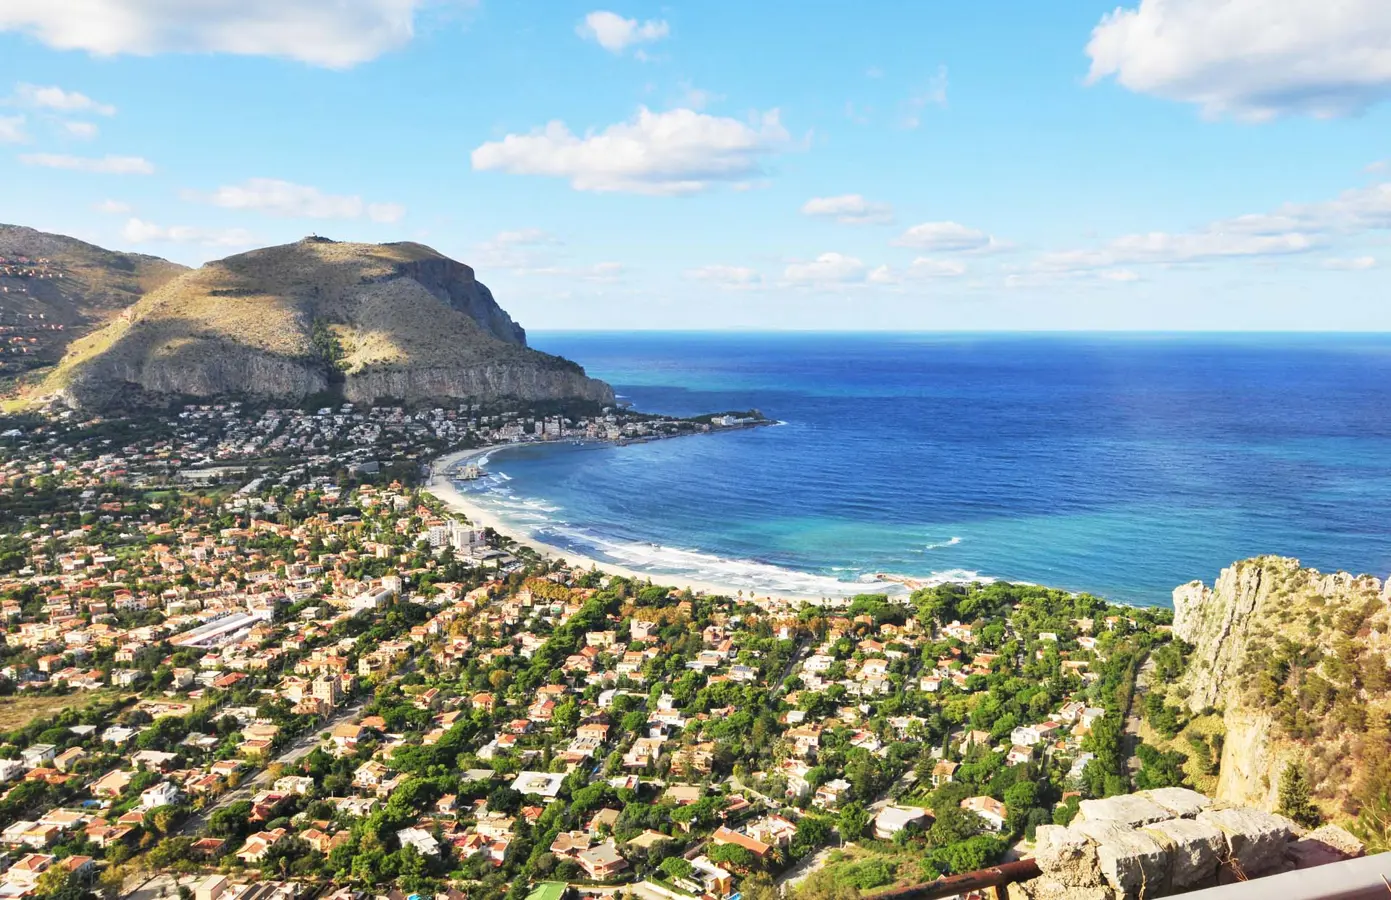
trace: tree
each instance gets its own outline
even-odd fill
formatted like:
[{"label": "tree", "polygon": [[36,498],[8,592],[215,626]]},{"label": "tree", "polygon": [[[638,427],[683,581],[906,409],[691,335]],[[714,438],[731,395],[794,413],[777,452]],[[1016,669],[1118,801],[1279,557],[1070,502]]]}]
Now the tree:
[{"label": "tree", "polygon": [[733,844],[717,844],[707,851],[708,858],[720,865],[746,870],[753,865],[754,857],[750,851],[743,847]]},{"label": "tree", "polygon": [[1279,789],[1278,812],[1305,827],[1315,827],[1320,823],[1321,817],[1318,809],[1311,801],[1309,788],[1303,767],[1296,763],[1292,762],[1287,764],[1282,774]]},{"label": "tree", "polygon": [[843,840],[852,841],[858,838],[863,834],[871,819],[871,815],[859,802],[851,801],[843,806],[839,813],[838,826]]},{"label": "tree", "polygon": [[664,873],[674,879],[682,879],[689,878],[693,872],[693,868],[690,862],[679,856],[673,856],[663,860],[659,867]]}]

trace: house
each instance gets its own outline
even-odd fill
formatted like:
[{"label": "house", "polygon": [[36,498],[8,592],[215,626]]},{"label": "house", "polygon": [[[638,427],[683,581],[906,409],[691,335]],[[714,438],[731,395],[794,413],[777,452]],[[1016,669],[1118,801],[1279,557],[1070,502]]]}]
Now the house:
[{"label": "house", "polygon": [[692,875],[699,880],[707,893],[716,897],[722,897],[729,896],[733,890],[733,878],[730,872],[712,862],[707,856],[701,855],[690,861],[692,869]]},{"label": "house", "polygon": [[947,760],[939,760],[934,766],[931,776],[931,781],[934,787],[953,781],[955,772],[959,768],[959,764],[955,762]]},{"label": "house", "polygon": [[35,744],[21,751],[21,758],[29,769],[39,768],[55,758],[57,748],[51,744]]},{"label": "house", "polygon": [[1006,822],[1007,810],[1003,803],[988,796],[977,796],[963,799],[960,804],[961,808],[974,812],[982,818],[990,829],[998,832],[1003,830]]},{"label": "house", "polygon": [[141,793],[139,809],[147,811],[158,807],[176,805],[182,800],[182,793],[174,782],[164,781],[157,784]]},{"label": "house", "polygon": [[812,801],[813,805],[825,809],[836,809],[843,801],[851,788],[850,782],[838,778],[829,781],[817,788]]},{"label": "house", "polygon": [[720,825],[710,837],[716,844],[729,844],[741,847],[747,850],[759,859],[764,859],[772,849],[770,845],[750,836]]},{"label": "house", "polygon": [[510,787],[523,795],[534,794],[547,799],[555,799],[564,783],[564,773],[549,773],[530,771],[522,771]]},{"label": "house", "polygon": [[439,844],[431,833],[419,828],[411,827],[397,831],[397,838],[402,847],[413,847],[422,857],[436,857],[440,851]]},{"label": "house", "polygon": [[268,850],[286,837],[287,833],[284,828],[277,828],[270,831],[264,831],[253,834],[248,837],[242,849],[236,854],[238,858],[248,863],[259,862],[265,855]]},{"label": "house", "polygon": [[113,770],[95,781],[91,786],[91,791],[95,796],[111,798],[119,798],[133,779],[133,773],[121,770]]},{"label": "house", "polygon": [[591,880],[605,880],[628,868],[628,863],[619,853],[612,842],[606,842],[578,854],[576,861]]},{"label": "house", "polygon": [[874,834],[877,839],[888,840],[907,829],[924,829],[930,820],[925,809],[910,807],[888,806],[878,812],[873,821]]}]

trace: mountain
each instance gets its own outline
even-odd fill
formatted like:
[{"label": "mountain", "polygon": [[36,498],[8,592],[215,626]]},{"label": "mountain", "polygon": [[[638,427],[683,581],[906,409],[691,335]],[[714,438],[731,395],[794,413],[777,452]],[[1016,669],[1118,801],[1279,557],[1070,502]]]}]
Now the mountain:
[{"label": "mountain", "polygon": [[418,243],[354,244],[313,237],[298,242],[240,254],[188,271],[139,298],[107,326],[74,343],[38,393],[84,408],[102,408],[137,394],[206,396],[243,394],[296,402],[331,389],[354,403],[392,399],[403,402],[577,399],[612,403],[613,390],[570,361],[527,348],[525,332],[498,305],[470,268]]},{"label": "mountain", "polygon": [[1387,785],[1386,747],[1391,737],[1391,672],[1387,671],[1391,639],[1391,589],[1374,577],[1344,573],[1327,574],[1301,566],[1298,560],[1269,556],[1239,562],[1224,570],[1211,587],[1196,581],[1174,590],[1174,634],[1192,646],[1185,668],[1166,693],[1193,717],[1175,742],[1176,748],[1191,755],[1199,740],[1214,744],[1216,800],[1276,809],[1286,768],[1291,764],[1302,769],[1315,798],[1328,816],[1353,816],[1384,793]]},{"label": "mountain", "polygon": [[107,323],[149,291],[157,289],[188,270],[183,266],[152,256],[114,252],[72,238],[14,225],[0,225],[0,342],[0,376],[12,376],[56,363],[74,340]]}]

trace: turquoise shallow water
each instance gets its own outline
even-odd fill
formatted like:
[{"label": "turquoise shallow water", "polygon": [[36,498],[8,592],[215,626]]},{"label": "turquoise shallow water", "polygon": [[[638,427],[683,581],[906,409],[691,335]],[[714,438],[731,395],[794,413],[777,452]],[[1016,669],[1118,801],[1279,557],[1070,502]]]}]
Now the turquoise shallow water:
[{"label": "turquoise shallow water", "polygon": [[540,333],[532,345],[577,360],[643,410],[680,414],[755,407],[786,425],[626,447],[553,447],[510,450],[489,462],[490,477],[468,488],[507,520],[552,543],[647,571],[691,576],[766,591],[836,594],[865,589],[862,581],[877,571],[940,579],[1010,578],[1093,592],[1125,602],[1166,603],[1173,586],[1197,578],[1208,580],[1232,560],[1268,552],[1295,556],[1316,567],[1385,573],[1391,569],[1391,537],[1384,524],[1391,492],[1391,336],[1064,335],[1056,336],[617,334]]}]

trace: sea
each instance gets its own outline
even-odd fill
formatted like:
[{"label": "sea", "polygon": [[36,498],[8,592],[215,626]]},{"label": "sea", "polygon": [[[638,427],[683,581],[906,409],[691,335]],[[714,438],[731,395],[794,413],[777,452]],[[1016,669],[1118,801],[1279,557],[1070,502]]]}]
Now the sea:
[{"label": "sea", "polygon": [[649,333],[540,333],[530,335],[533,347],[578,361],[639,410],[680,416],[756,408],[778,425],[624,446],[566,444],[509,448],[487,460],[485,479],[459,485],[510,525],[555,546],[651,574],[694,578],[759,593],[836,596],[901,588],[874,580],[880,572],[928,583],[1004,580],[1036,583],[1142,605],[1167,605],[1175,586],[1197,579],[1210,581],[1235,560],[1262,554],[1290,555],[1324,571],[1391,573],[1391,335]]}]

